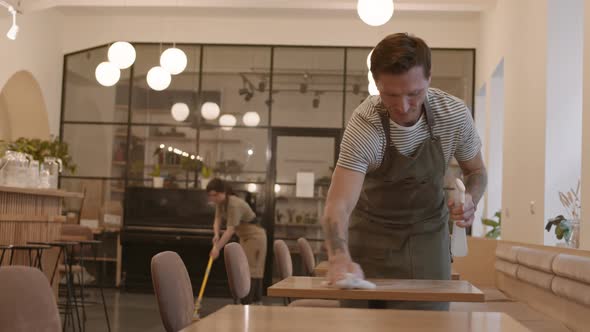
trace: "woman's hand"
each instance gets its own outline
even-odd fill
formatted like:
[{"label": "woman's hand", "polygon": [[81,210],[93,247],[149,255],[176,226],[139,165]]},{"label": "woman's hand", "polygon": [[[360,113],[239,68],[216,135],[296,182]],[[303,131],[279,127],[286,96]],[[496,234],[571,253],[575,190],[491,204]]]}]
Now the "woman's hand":
[{"label": "woman's hand", "polygon": [[214,245],[212,249],[211,250],[209,255],[213,258],[213,260],[217,259],[219,255],[219,249]]},{"label": "woman's hand", "polygon": [[220,238],[219,234],[215,234],[213,238],[212,239],[212,244],[214,245],[218,242]]}]

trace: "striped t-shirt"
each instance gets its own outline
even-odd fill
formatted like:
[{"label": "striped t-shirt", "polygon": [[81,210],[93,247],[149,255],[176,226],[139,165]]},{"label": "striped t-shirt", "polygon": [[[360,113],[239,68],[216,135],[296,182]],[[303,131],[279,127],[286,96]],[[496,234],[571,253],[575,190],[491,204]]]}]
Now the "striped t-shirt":
[{"label": "striped t-shirt", "polygon": [[[337,165],[352,170],[365,173],[376,170],[381,164],[386,148],[385,133],[376,109],[380,103],[380,96],[369,96],[354,112],[346,127],[342,141],[339,158]],[[445,159],[447,165],[453,155],[458,161],[466,161],[475,157],[481,148],[481,141],[476,131],[470,111],[463,101],[447,93],[435,88],[429,88],[427,96],[435,121],[433,128],[434,135],[440,138]],[[419,120],[412,127],[402,127],[390,119],[390,126],[391,142],[402,155],[409,156],[413,155],[425,139],[429,138],[429,132],[427,122],[423,113]]]}]

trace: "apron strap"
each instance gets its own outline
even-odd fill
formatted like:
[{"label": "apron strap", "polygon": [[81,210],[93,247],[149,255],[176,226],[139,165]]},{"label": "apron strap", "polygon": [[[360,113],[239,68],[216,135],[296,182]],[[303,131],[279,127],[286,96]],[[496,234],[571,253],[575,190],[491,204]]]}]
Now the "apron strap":
[{"label": "apron strap", "polygon": [[435,138],[433,130],[435,123],[434,117],[428,100],[428,92],[427,95],[424,101],[423,105],[424,113],[426,117],[428,127],[431,138],[433,139]]}]

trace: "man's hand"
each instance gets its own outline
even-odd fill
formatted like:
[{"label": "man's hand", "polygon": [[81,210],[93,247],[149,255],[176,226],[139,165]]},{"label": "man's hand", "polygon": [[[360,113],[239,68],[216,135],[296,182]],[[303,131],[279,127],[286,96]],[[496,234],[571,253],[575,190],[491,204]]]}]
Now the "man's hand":
[{"label": "man's hand", "polygon": [[448,204],[451,219],[456,221],[457,226],[464,228],[472,225],[475,217],[476,206],[473,201],[472,197],[469,193],[465,193],[465,204],[461,204],[459,201],[455,203],[453,199],[449,199]]},{"label": "man's hand", "polygon": [[220,238],[219,234],[215,234],[213,238],[212,239],[212,244],[214,245],[218,242]]},{"label": "man's hand", "polygon": [[352,273],[355,278],[364,279],[364,274],[361,267],[356,263],[353,262],[350,257],[346,254],[337,254],[332,256],[329,260],[329,265],[327,275],[327,279],[330,284],[334,283],[345,278],[345,273]]}]

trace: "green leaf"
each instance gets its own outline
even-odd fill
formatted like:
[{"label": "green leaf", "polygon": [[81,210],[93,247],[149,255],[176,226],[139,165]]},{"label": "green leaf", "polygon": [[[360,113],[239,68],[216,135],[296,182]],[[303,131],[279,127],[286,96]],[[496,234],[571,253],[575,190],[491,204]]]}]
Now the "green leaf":
[{"label": "green leaf", "polygon": [[500,226],[499,222],[493,221],[495,220],[487,219],[482,219],[482,223],[485,225],[489,226],[496,227]]}]

